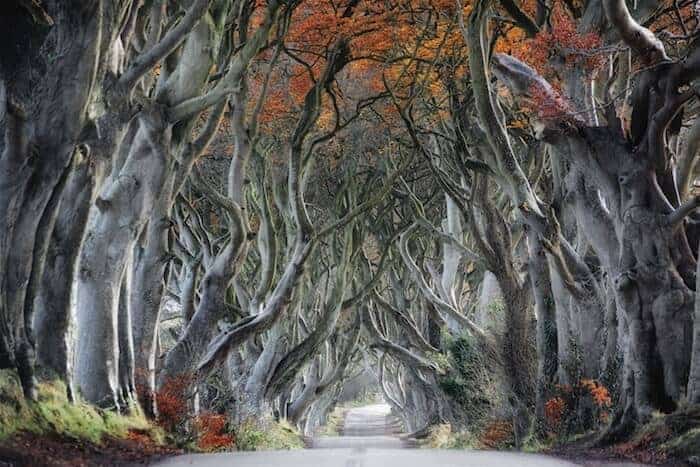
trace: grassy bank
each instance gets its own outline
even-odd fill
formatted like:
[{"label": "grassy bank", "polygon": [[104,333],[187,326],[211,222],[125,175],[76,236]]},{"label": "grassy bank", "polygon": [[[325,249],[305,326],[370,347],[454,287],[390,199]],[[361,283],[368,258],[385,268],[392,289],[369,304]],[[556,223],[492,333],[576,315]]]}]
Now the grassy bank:
[{"label": "grassy bank", "polygon": [[235,446],[237,450],[244,451],[294,450],[304,448],[303,438],[295,428],[285,422],[270,422],[260,426],[252,422],[247,422],[236,428],[235,433]]},{"label": "grassy bank", "polygon": [[181,451],[170,446],[165,442],[166,436],[162,429],[151,424],[136,408],[126,415],[99,409],[80,401],[72,402],[67,399],[65,385],[59,382],[44,382],[39,384],[39,393],[37,402],[25,401],[16,374],[3,369],[0,373],[0,461],[13,465],[32,465],[81,467],[80,466],[142,463],[155,458],[177,454]]},{"label": "grassy bank", "polygon": [[19,432],[26,432],[38,435],[58,435],[99,444],[105,437],[126,438],[131,432],[148,433],[154,440],[163,441],[163,432],[149,423],[139,410],[133,410],[127,415],[101,410],[80,401],[73,403],[68,400],[64,384],[59,382],[45,382],[39,384],[39,395],[36,403],[24,400],[17,378],[13,372],[0,370],[0,442],[6,440]]}]

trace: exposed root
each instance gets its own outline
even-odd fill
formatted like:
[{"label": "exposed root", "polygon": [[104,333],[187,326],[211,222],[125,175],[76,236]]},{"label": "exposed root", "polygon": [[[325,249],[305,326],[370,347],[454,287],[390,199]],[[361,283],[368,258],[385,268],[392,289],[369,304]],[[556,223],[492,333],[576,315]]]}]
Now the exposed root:
[{"label": "exposed root", "polygon": [[615,455],[648,463],[664,462],[672,460],[689,462],[693,465],[700,465],[700,405],[690,405],[681,407],[673,413],[666,415],[658,415],[652,418],[649,422],[634,431],[635,424],[632,417],[622,415],[612,423],[610,428],[594,443],[596,447],[609,446]]},{"label": "exposed root", "polygon": [[622,410],[617,411],[609,426],[591,443],[590,447],[603,447],[610,446],[628,439],[633,435],[637,426],[637,419],[635,410],[629,406]]}]

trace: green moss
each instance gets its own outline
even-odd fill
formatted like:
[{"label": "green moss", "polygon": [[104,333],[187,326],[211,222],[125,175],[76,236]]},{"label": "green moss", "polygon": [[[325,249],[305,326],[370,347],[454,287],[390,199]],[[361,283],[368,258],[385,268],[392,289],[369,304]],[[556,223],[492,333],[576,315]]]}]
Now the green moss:
[{"label": "green moss", "polygon": [[670,461],[683,461],[695,465],[700,465],[700,405],[694,405],[682,404],[676,411],[669,414],[656,413],[647,424],[641,427],[625,445],[627,450],[641,450],[659,453],[666,457]]},{"label": "green moss", "polygon": [[438,383],[441,389],[463,409],[465,421],[468,425],[473,425],[479,422],[491,406],[491,401],[488,396],[489,376],[484,363],[482,353],[478,347],[474,345],[471,338],[467,336],[451,337],[445,340],[445,344],[447,351],[447,356],[442,356],[446,361],[440,364],[450,370],[438,378]]},{"label": "green moss", "polygon": [[247,422],[239,426],[236,432],[236,446],[238,450],[245,451],[293,450],[304,448],[304,443],[302,437],[292,426],[285,422],[272,422],[263,427],[259,426],[252,422]]},{"label": "green moss", "polygon": [[505,311],[505,303],[501,300],[497,299],[490,302],[487,306],[486,310],[488,315],[493,319],[497,319],[502,317]]},{"label": "green moss", "polygon": [[108,411],[102,411],[86,403],[78,401],[72,404],[67,398],[65,385],[60,382],[47,382],[39,384],[39,395],[36,403],[24,400],[16,375],[11,371],[3,370],[0,374],[0,442],[18,432],[26,431],[41,434],[56,434],[76,439],[86,440],[99,444],[105,436],[121,438],[127,436],[129,430],[148,431],[155,441],[163,441],[162,432],[152,426],[136,408],[127,416]]},{"label": "green moss", "polygon": [[686,432],[664,444],[661,448],[665,452],[676,458],[696,457],[700,459],[700,428],[695,428]]},{"label": "green moss", "polygon": [[[29,429],[29,426],[25,427],[26,421],[32,418],[32,412],[24,401],[21,389],[17,381],[9,371],[4,370],[0,372],[0,440],[4,439],[21,429]],[[29,431],[39,431],[37,427],[30,427],[35,429]]]}]

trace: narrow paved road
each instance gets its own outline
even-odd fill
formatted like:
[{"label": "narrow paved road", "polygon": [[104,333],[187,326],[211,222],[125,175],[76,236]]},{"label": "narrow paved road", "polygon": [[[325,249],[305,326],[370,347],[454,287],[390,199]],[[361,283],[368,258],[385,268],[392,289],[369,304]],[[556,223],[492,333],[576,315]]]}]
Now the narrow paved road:
[{"label": "narrow paved road", "polygon": [[396,435],[398,431],[394,422],[390,415],[389,405],[381,404],[352,409],[347,412],[343,423],[339,430],[341,436],[333,437],[320,437],[313,440],[310,446],[314,449],[399,449],[405,447],[403,442]]},{"label": "narrow paved road", "polygon": [[[410,467],[561,467],[580,465],[554,458],[538,455],[506,452],[406,449],[402,441],[395,434],[394,420],[389,416],[388,406],[376,405],[348,410],[340,437],[319,437],[312,442],[312,449],[296,451],[226,453],[206,455],[187,455],[174,458],[155,464],[160,467],[184,467],[188,466],[207,467]],[[606,464],[606,467],[622,466],[631,464]],[[602,465],[598,463],[585,463],[590,466]]]}]

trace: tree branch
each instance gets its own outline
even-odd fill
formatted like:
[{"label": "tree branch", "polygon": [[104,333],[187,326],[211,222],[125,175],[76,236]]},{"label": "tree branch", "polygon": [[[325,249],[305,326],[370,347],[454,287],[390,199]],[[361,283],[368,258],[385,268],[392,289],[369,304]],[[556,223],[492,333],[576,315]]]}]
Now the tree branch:
[{"label": "tree branch", "polygon": [[421,351],[428,352],[438,352],[439,350],[431,345],[423,336],[413,321],[404,313],[386,301],[374,290],[373,295],[374,300],[383,308],[391,313],[397,322],[407,333],[412,344]]},{"label": "tree branch", "polygon": [[700,196],[696,195],[687,200],[670,214],[668,215],[667,220],[668,225],[672,227],[676,227],[680,225],[686,217],[695,211],[700,205]]},{"label": "tree branch", "polygon": [[533,37],[539,32],[539,28],[531,18],[516,4],[514,0],[499,0],[502,6],[515,21],[517,25],[523,29],[527,34],[528,36]]},{"label": "tree branch", "polygon": [[209,5],[209,0],[194,0],[194,2],[178,25],[166,33],[162,40],[150,49],[145,51],[135,58],[127,71],[123,74],[119,80],[119,85],[128,92],[129,92],[142,76],[152,69],[157,63],[172,53],[178,47],[206,13]]},{"label": "tree branch", "polygon": [[265,18],[262,23],[241,49],[236,54],[226,74],[212,90],[205,94],[184,101],[170,108],[168,114],[169,121],[176,122],[187,118],[218,103],[227,96],[235,92],[240,88],[243,75],[253,57],[263,48],[274,23],[277,12],[281,6],[281,2],[277,0],[270,0],[267,5]]},{"label": "tree branch", "polygon": [[613,25],[620,35],[625,43],[629,46],[648,63],[652,64],[660,61],[664,61],[668,60],[663,44],[650,30],[637,23],[631,15],[627,7],[625,0],[603,0],[603,6],[609,22]]},{"label": "tree branch", "polygon": [[406,365],[412,368],[426,371],[435,374],[440,372],[440,371],[437,365],[399,345],[395,344],[387,339],[382,339],[370,345],[370,348],[381,350],[391,355]]}]

